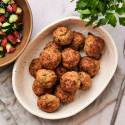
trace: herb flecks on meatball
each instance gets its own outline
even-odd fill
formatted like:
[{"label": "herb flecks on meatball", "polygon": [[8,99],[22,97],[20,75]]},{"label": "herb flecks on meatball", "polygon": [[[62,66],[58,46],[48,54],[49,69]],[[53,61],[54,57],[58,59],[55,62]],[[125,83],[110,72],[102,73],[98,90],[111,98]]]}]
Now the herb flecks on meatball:
[{"label": "herb flecks on meatball", "polygon": [[38,70],[36,76],[36,80],[40,83],[41,83],[44,88],[52,88],[54,85],[57,79],[57,77],[54,71],[50,70],[42,69],[40,70]]},{"label": "herb flecks on meatball", "polygon": [[36,77],[36,73],[40,68],[41,70],[41,63],[39,58],[36,58],[32,60],[30,66],[29,65],[29,70],[30,74],[34,77]]},{"label": "herb flecks on meatball", "polygon": [[88,57],[83,57],[80,62],[80,65],[79,66],[81,71],[87,72],[91,77],[93,77],[98,73],[100,68],[100,64],[99,60],[96,60],[92,58]]},{"label": "herb flecks on meatball", "polygon": [[59,85],[56,90],[55,95],[60,99],[61,103],[67,104],[72,102],[73,100],[74,102],[75,95],[64,91],[62,89]]},{"label": "herb flecks on meatball", "polygon": [[78,64],[80,60],[80,53],[78,51],[74,50],[71,48],[67,48],[63,50],[62,53],[62,62],[63,66],[67,68],[67,69],[71,69],[76,67]]},{"label": "herb flecks on meatball", "polygon": [[85,90],[86,90],[90,89],[92,85],[92,81],[90,75],[87,73],[83,72],[79,72],[80,82],[80,89]]},{"label": "herb flecks on meatball", "polygon": [[61,26],[63,27],[58,27],[58,28],[54,30],[53,35],[54,40],[57,44],[62,45],[69,45],[71,42],[73,38],[73,32],[69,29],[67,27]]},{"label": "herb flecks on meatball", "polygon": [[33,82],[32,89],[36,96],[42,96],[44,94],[53,92],[52,91],[52,89],[48,89],[43,87],[42,84],[35,80],[35,81]]},{"label": "herb flecks on meatball", "polygon": [[84,50],[88,56],[96,59],[100,59],[101,56],[103,52],[105,46],[104,41],[103,39],[94,35],[89,33],[88,37],[86,38],[85,43]]},{"label": "herb flecks on meatball", "polygon": [[45,51],[44,49],[40,56],[40,58],[41,64],[43,68],[53,70],[60,64],[61,60],[61,54],[59,50],[57,49],[50,48],[46,48]]},{"label": "herb flecks on meatball", "polygon": [[79,89],[80,85],[80,81],[78,73],[74,71],[71,71],[66,73],[61,77],[60,82],[60,84],[63,91],[68,92],[73,94]]},{"label": "herb flecks on meatball", "polygon": [[85,41],[85,36],[81,33],[74,31],[73,32],[73,39],[71,45],[70,44],[71,48],[72,48],[76,50],[78,50],[84,47]]},{"label": "herb flecks on meatball", "polygon": [[48,113],[56,111],[60,106],[60,102],[59,98],[53,95],[49,94],[46,94],[38,98],[37,103],[38,107],[42,110],[46,112],[50,112]]}]

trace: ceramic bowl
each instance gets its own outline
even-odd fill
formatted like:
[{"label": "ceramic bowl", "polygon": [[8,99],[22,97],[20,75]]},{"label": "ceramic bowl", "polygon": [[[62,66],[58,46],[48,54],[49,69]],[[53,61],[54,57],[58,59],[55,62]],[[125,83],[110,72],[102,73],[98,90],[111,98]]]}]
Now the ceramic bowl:
[{"label": "ceramic bowl", "polygon": [[23,22],[24,24],[23,37],[20,45],[16,47],[16,51],[13,53],[7,54],[5,57],[1,58],[0,59],[0,67],[10,64],[12,62],[18,58],[16,57],[20,57],[18,56],[23,52],[27,45],[29,41],[31,35],[32,29],[32,15],[30,7],[27,1],[28,0],[15,0],[15,1],[23,10]]},{"label": "ceramic bowl", "polygon": [[[79,112],[85,108],[95,100],[104,90],[113,76],[117,66],[118,58],[117,50],[114,42],[112,38],[109,33],[102,28],[102,27],[94,29],[91,27],[85,27],[84,22],[82,21],[77,17],[67,17],[60,20],[54,22],[42,29],[40,33],[36,36],[28,46],[27,49],[20,57],[17,61],[14,67],[13,71],[13,75],[12,79],[13,87],[14,92],[18,100],[23,106],[26,109],[31,113],[42,118],[49,119],[60,119],[72,116]],[[37,98],[33,92],[32,89],[32,84],[34,80],[34,79],[29,73],[29,66],[33,58],[34,58],[38,57],[40,53],[45,46],[52,38],[52,32],[56,27],[62,25],[67,26],[73,30],[78,31],[83,33],[90,32],[94,33],[98,35],[104,39],[106,44],[105,51],[100,61],[101,65],[100,70],[97,76],[93,78],[93,82],[92,87],[90,90],[86,91],[79,91],[76,95],[75,99],[72,103],[62,106],[61,106],[59,110],[53,113],[47,113],[43,111],[40,110],[37,106]]]}]

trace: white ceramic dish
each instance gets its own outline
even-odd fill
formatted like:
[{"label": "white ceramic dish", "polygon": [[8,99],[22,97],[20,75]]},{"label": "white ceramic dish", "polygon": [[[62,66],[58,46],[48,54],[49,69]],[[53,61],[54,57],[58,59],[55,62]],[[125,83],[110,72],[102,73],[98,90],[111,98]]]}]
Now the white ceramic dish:
[{"label": "white ceramic dish", "polygon": [[[102,27],[95,29],[91,27],[85,27],[83,22],[77,17],[68,17],[63,19],[62,19],[55,22],[49,25],[43,29],[42,30],[32,41],[22,55],[17,61],[14,67],[13,71],[13,75],[12,79],[13,87],[14,92],[18,100],[23,106],[26,109],[31,113],[37,116],[47,119],[59,119],[69,117],[76,114],[85,108],[91,103],[101,94],[108,84],[112,77],[116,69],[118,60],[118,56],[116,47],[113,40],[112,39],[108,32],[105,31]],[[83,92],[80,91],[77,93],[75,101],[71,103],[61,107],[59,110],[53,113],[47,113],[40,110],[39,109],[36,104],[36,100],[37,98],[34,94],[32,90],[32,83],[34,79],[33,79],[29,73],[29,66],[32,59],[39,56],[40,52],[44,47],[48,41],[52,38],[51,34],[54,28],[55,28],[59,25],[64,25],[70,27],[70,28],[83,33],[86,32],[93,32],[102,37],[105,41],[106,47],[105,52],[101,59],[101,66],[99,74],[93,79],[93,83],[92,87],[89,91]]]}]

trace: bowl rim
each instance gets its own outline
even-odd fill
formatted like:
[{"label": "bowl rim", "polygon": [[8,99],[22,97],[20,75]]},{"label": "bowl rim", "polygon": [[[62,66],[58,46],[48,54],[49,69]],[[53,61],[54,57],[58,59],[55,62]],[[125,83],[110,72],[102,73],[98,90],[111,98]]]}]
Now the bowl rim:
[{"label": "bowl rim", "polygon": [[4,66],[8,65],[17,59],[23,52],[27,46],[30,40],[32,32],[33,26],[33,18],[31,8],[29,4],[28,0],[24,0],[28,8],[30,16],[30,21],[31,25],[29,35],[27,37],[27,41],[25,45],[23,47],[16,55],[16,56],[6,62],[5,62],[2,64],[0,64],[0,68]]},{"label": "bowl rim", "polygon": [[[114,53],[115,57],[114,67],[111,73],[112,74],[109,79],[108,78],[107,84],[102,90],[97,93],[99,93],[96,97],[96,98],[91,99],[87,105],[83,107],[79,108],[80,109],[74,112],[71,112],[69,116],[69,114],[66,114],[62,116],[51,117],[43,115],[41,115],[36,112],[32,111],[33,110],[26,105],[25,104],[21,99],[19,95],[18,97],[18,91],[17,93],[16,86],[15,77],[16,71],[15,73],[17,65],[21,57],[22,56],[23,56],[24,53],[23,53],[16,62],[13,69],[12,74],[12,85],[14,93],[17,99],[20,103],[26,110],[32,114],[37,116],[41,118],[53,120],[62,119],[70,117],[78,113],[84,109],[91,104],[94,100],[98,98],[103,91],[105,90],[114,74],[116,70],[118,62],[118,52],[114,41],[110,35],[103,27],[99,27],[99,29],[101,29],[105,34],[106,32],[107,37],[109,37],[111,41],[112,45],[114,49]],[[65,17],[61,19],[59,19],[53,22],[46,26],[38,33],[37,34],[31,41],[28,45],[27,47],[31,46],[31,45],[37,38],[40,34],[50,27],[60,22],[72,19],[81,20],[79,17],[75,16],[68,16],[70,17]]]}]

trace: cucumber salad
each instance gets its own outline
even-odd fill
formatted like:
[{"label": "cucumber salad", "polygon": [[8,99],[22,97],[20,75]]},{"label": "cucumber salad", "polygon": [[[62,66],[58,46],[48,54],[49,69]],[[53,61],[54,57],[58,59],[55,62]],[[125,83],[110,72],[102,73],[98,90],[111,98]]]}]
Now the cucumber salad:
[{"label": "cucumber salad", "polygon": [[12,53],[16,50],[16,46],[20,43],[22,38],[23,22],[23,15],[22,8],[20,8],[14,0],[0,0],[0,58],[4,57],[5,56],[7,55],[5,54]]}]

